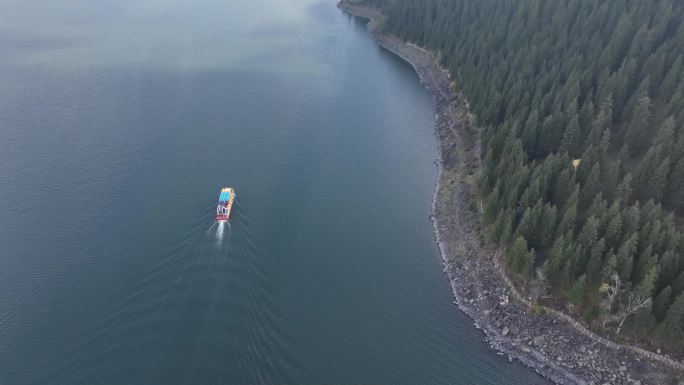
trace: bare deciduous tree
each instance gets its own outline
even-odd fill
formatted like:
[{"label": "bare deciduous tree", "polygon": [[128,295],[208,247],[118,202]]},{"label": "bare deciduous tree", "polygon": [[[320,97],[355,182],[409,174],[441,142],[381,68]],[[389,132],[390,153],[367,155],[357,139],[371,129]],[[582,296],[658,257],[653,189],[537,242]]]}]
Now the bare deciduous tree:
[{"label": "bare deciduous tree", "polygon": [[621,303],[621,307],[620,322],[616,331],[616,334],[619,334],[623,325],[626,320],[630,315],[634,314],[651,303],[652,300],[650,296],[646,296],[642,293],[638,291],[634,291],[629,293],[625,302]]},{"label": "bare deciduous tree", "polygon": [[605,313],[603,320],[602,326],[605,327],[607,322],[612,319],[611,314],[614,302],[617,297],[618,297],[622,290],[622,286],[620,278],[618,274],[614,272],[611,276],[610,282],[604,283],[600,286],[599,291],[603,296],[603,301],[602,299],[601,304]]}]

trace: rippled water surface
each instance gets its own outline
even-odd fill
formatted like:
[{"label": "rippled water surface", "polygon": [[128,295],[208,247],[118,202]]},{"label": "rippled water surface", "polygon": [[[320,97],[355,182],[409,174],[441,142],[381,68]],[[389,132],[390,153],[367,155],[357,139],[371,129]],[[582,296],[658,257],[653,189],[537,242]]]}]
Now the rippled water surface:
[{"label": "rippled water surface", "polygon": [[[434,244],[428,217],[435,173],[432,102],[409,66],[378,48],[361,23],[342,14],[331,0],[201,0],[197,1],[7,0],[0,3],[0,313],[0,384],[529,384],[541,382],[534,374],[492,352],[469,320],[454,308]],[[213,224],[214,205],[221,185],[235,186],[238,198],[231,224],[221,230]]]}]

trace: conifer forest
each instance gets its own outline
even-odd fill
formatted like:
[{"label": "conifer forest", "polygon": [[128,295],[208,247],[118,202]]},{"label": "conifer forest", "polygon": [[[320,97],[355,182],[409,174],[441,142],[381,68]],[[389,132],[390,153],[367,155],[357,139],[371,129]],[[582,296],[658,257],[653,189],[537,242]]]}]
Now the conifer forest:
[{"label": "conifer forest", "polygon": [[681,352],[684,347],[684,241],[681,230],[684,213],[684,2],[669,0],[516,0],[365,0],[382,9],[386,17],[382,29],[432,51],[450,71],[455,89],[466,97],[482,131],[482,167],[479,185],[489,241],[505,250],[508,269],[525,288],[543,287],[538,300],[555,301],[596,330]]}]

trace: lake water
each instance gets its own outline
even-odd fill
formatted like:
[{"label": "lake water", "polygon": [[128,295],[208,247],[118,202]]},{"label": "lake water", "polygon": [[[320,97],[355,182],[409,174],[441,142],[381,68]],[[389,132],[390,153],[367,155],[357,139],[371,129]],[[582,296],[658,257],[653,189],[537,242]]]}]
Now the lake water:
[{"label": "lake water", "polygon": [[[433,240],[428,216],[436,171],[432,100],[409,66],[376,46],[362,23],[341,13],[330,0],[201,0],[197,1],[7,0],[0,3],[0,337],[0,384],[534,384],[544,382],[530,371],[495,354],[469,320],[454,306]],[[214,227],[213,212],[221,186],[235,186],[238,198],[229,228]]]}]

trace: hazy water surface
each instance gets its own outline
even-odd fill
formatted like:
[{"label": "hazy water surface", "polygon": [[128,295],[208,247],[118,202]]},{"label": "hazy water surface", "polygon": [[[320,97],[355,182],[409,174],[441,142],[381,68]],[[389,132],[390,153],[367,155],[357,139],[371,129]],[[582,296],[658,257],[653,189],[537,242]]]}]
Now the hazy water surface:
[{"label": "hazy water surface", "polygon": [[[428,215],[436,170],[432,102],[409,66],[378,48],[361,23],[342,14],[332,1],[299,0],[201,1],[6,0],[0,3],[0,345],[0,384],[529,384],[541,381],[533,373],[493,353],[469,320],[454,307],[433,241]],[[212,224],[215,201],[223,184],[237,188],[238,200],[230,227],[220,230]]]}]

